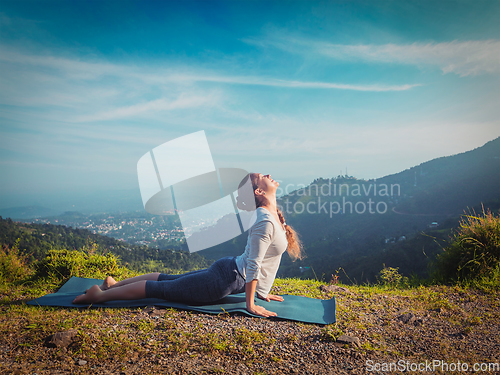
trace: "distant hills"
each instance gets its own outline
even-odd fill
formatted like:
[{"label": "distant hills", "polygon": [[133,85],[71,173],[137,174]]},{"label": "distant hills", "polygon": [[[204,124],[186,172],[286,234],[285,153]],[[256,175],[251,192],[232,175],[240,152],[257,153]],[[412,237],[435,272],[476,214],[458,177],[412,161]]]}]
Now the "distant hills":
[{"label": "distant hills", "polygon": [[36,206],[27,206],[25,207],[16,207],[0,209],[0,216],[5,218],[20,219],[43,218],[41,217],[55,216],[63,213],[46,207]]},{"label": "distant hills", "polygon": [[[301,276],[300,267],[310,267],[307,276],[330,279],[330,275],[342,267],[347,275],[342,272],[345,281],[370,282],[376,281],[376,275],[384,266],[399,267],[408,276],[412,274],[422,277],[427,276],[427,265],[442,248],[459,221],[459,216],[470,209],[481,210],[481,204],[498,211],[500,199],[500,137],[474,150],[455,155],[432,160],[396,174],[373,180],[365,181],[349,176],[339,176],[332,178],[318,178],[308,186],[281,198],[279,202],[285,210],[286,220],[300,233],[308,256],[304,261],[293,263],[285,256],[279,272],[281,276]],[[225,255],[235,255],[243,252],[247,235],[243,235],[231,241],[201,252],[203,256],[214,259]],[[434,228],[428,228],[434,222]]]},{"label": "distant hills", "polygon": [[[292,225],[301,236],[307,255],[305,260],[293,263],[285,256],[279,271],[279,277],[316,277],[328,280],[336,271],[344,282],[374,282],[378,273],[384,266],[398,267],[405,276],[427,277],[429,264],[447,243],[464,212],[479,212],[484,208],[497,212],[500,208],[500,137],[476,149],[464,153],[432,160],[398,173],[374,180],[361,180],[351,176],[339,176],[328,178],[318,178],[309,185],[280,198],[278,203],[282,206],[288,224]],[[197,253],[209,260],[241,254],[244,250],[248,234],[244,233],[230,241]],[[0,216],[23,219],[37,217],[54,216],[53,210],[37,206],[0,210]],[[194,263],[200,262],[195,256]],[[143,257],[148,252],[142,251]]]},{"label": "distant hills", "polygon": [[500,137],[474,150],[451,156],[435,159],[394,175],[388,176],[380,180],[386,183],[400,183],[404,192],[413,199],[404,199],[397,206],[397,211],[416,214],[461,214],[466,207],[471,207],[480,203],[500,198]]},{"label": "distant hills", "polygon": [[[62,225],[16,222],[11,219],[0,218],[0,246],[15,247],[17,242],[18,247],[31,261],[43,259],[50,249],[63,249],[72,250],[91,249],[95,246],[97,251],[101,253],[109,252],[118,256],[121,264],[126,267],[143,273],[152,272],[164,272],[168,273],[186,271],[207,267],[210,263],[197,253],[191,254],[185,251],[166,249],[149,248],[145,246],[134,245],[109,237],[93,233],[86,229],[74,228]],[[68,215],[80,215],[77,213],[67,212]]]},{"label": "distant hills", "polygon": [[21,196],[17,196],[11,201],[16,203],[12,204],[12,207],[0,207],[0,217],[22,220],[52,216],[56,216],[68,211],[78,211],[86,214],[90,214],[116,212],[130,212],[143,209],[139,188],[135,189],[122,190],[117,189],[113,190],[85,191],[79,193],[70,191],[51,194],[45,194],[41,202],[36,205],[25,206],[18,203],[23,200]]}]

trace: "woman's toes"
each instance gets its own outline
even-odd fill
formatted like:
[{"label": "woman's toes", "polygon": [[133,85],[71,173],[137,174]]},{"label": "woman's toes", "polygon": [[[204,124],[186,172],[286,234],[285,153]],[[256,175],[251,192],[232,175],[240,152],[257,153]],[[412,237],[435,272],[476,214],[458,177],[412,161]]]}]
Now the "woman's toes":
[{"label": "woman's toes", "polygon": [[103,283],[101,287],[101,290],[105,290],[109,289],[112,285],[116,284],[116,280],[114,280],[114,278],[110,276],[107,276]]},{"label": "woman's toes", "polygon": [[80,304],[82,304],[95,303],[102,292],[98,285],[94,285],[85,292],[85,294],[80,295],[76,297],[73,301],[73,303]]},{"label": "woman's toes", "polygon": [[82,300],[85,295],[86,294],[83,294],[78,296],[71,302],[75,304],[84,303]]}]

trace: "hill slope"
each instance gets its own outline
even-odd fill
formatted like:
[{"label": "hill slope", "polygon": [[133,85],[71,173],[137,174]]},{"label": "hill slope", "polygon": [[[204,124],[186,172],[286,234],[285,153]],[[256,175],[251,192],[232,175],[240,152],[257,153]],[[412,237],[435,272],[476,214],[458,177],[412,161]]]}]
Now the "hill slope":
[{"label": "hill slope", "polygon": [[32,261],[42,259],[49,249],[80,249],[88,247],[92,244],[96,244],[99,251],[104,253],[109,252],[119,256],[121,263],[136,271],[149,272],[157,271],[162,272],[170,272],[187,271],[205,267],[210,264],[197,253],[191,254],[185,251],[173,251],[169,249],[161,250],[144,246],[133,245],[113,238],[93,233],[88,230],[68,227],[62,225],[13,222],[11,219],[4,219],[0,218],[0,246],[4,245],[12,248],[17,240],[19,249],[30,257]]},{"label": "hill slope", "polygon": [[[295,228],[303,240],[308,258],[301,262],[292,263],[286,256],[278,274],[282,276],[301,276],[314,277],[312,269],[319,279],[323,275],[327,279],[340,267],[344,268],[350,279],[358,282],[375,281],[375,276],[384,264],[399,267],[408,277],[411,273],[426,277],[427,264],[441,248],[432,240],[424,240],[437,236],[442,240],[446,239],[458,222],[459,216],[470,207],[481,211],[481,203],[494,210],[499,208],[500,196],[500,137],[481,147],[461,154],[435,159],[402,172],[375,180],[366,181],[347,176],[339,176],[335,178],[319,178],[306,187],[281,198],[279,202],[285,212],[287,222]],[[226,255],[237,255],[243,251],[248,236],[244,234],[234,240],[201,252],[203,256],[214,259]],[[425,236],[414,237],[429,227],[432,222],[438,223],[439,227]],[[303,275],[299,267],[313,267]]]}]

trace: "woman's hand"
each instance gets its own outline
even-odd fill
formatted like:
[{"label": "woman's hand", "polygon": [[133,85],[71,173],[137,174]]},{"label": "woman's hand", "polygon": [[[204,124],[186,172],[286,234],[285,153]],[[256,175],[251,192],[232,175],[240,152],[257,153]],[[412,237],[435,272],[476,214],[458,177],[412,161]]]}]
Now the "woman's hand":
[{"label": "woman's hand", "polygon": [[268,294],[268,296],[264,298],[265,297],[263,297],[257,293],[257,297],[268,302],[273,301],[277,301],[282,302],[284,300],[282,296],[272,295],[273,294]]},{"label": "woman's hand", "polygon": [[277,316],[277,313],[266,310],[264,307],[258,305],[254,305],[251,307],[247,307],[247,311],[255,315],[259,315],[261,316],[268,317]]},{"label": "woman's hand", "polygon": [[[257,283],[257,279],[247,282],[245,287],[247,311],[253,314],[262,316],[267,317],[278,316],[275,312],[268,311],[263,307],[255,304],[254,299],[255,291]],[[275,300],[283,300],[283,298],[278,296],[272,296],[277,298],[279,298]],[[268,298],[272,295],[268,295],[268,297],[263,299],[269,301],[272,299]],[[257,296],[260,297],[258,293],[257,292]]]}]

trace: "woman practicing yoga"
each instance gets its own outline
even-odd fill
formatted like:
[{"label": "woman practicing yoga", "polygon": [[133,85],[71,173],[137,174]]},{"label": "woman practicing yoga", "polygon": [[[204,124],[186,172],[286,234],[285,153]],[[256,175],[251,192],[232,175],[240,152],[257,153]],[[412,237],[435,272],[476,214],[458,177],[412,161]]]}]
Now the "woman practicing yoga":
[{"label": "woman practicing yoga", "polygon": [[246,308],[248,312],[266,317],[277,315],[254,303],[255,293],[260,298],[267,301],[283,301],[283,297],[269,294],[277,272],[283,252],[287,251],[293,260],[302,258],[301,244],[292,228],[286,224],[276,202],[276,191],[279,184],[268,175],[253,173],[246,176],[240,184],[239,189],[250,179],[254,193],[255,206],[252,202],[245,202],[244,195],[238,194],[237,205],[239,209],[246,210],[256,207],[257,220],[250,229],[245,252],[240,256],[223,258],[213,263],[208,269],[195,271],[180,275],[169,275],[158,273],[151,273],[117,282],[109,275],[101,286],[95,285],[74,299],[73,303],[78,304],[100,303],[113,300],[127,300],[147,298],[157,298],[190,304],[200,304],[214,302],[228,295],[245,292],[246,296]]}]

